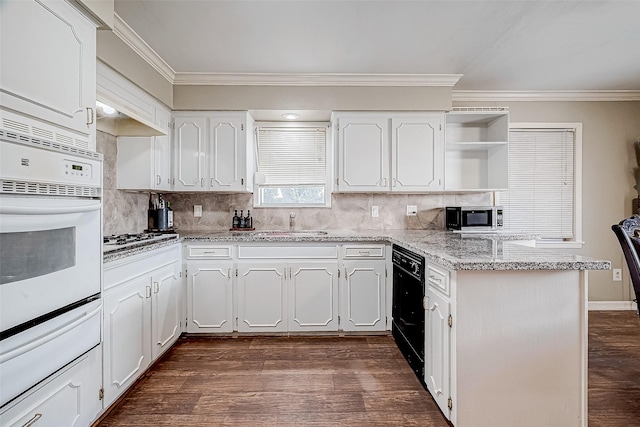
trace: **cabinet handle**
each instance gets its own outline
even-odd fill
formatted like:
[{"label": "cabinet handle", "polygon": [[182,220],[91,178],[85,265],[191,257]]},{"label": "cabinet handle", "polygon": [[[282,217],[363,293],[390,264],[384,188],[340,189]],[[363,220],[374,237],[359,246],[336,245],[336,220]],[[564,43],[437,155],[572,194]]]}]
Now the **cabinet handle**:
[{"label": "cabinet handle", "polygon": [[229,267],[228,272],[228,279],[231,280],[231,270]]},{"label": "cabinet handle", "polygon": [[387,180],[386,178],[382,178],[381,182],[381,186],[384,187],[388,186],[387,185]]},{"label": "cabinet handle", "polygon": [[200,181],[201,187],[204,187],[204,178],[201,178]]},{"label": "cabinet handle", "polygon": [[159,185],[161,184],[161,177],[160,175],[156,175],[156,184]]},{"label": "cabinet handle", "polygon": [[154,293],[157,294],[159,293],[159,282],[154,282]]},{"label": "cabinet handle", "polygon": [[244,185],[244,180],[245,179],[241,178],[241,185]]},{"label": "cabinet handle", "polygon": [[92,107],[88,107],[86,108],[87,112],[87,125],[90,125],[94,123],[95,115],[94,110]]},{"label": "cabinet handle", "polygon": [[42,416],[42,414],[40,413],[36,413],[35,416],[28,421],[22,426],[25,427],[29,427],[36,423]]},{"label": "cabinet handle", "polygon": [[214,178],[211,178],[210,181],[210,186],[213,187],[214,185]]},{"label": "cabinet handle", "polygon": [[214,251],[203,251],[203,254],[206,255],[215,255],[216,252]]},{"label": "cabinet handle", "polygon": [[442,282],[442,279],[438,277],[434,276],[430,276],[429,279],[435,282],[440,283]]},{"label": "cabinet handle", "polygon": [[393,178],[392,181],[392,187],[396,187],[397,182],[396,178]]},{"label": "cabinet handle", "polygon": [[146,298],[151,298],[152,291],[150,286],[146,286]]},{"label": "cabinet handle", "polygon": [[370,251],[367,250],[367,251],[362,250],[360,251],[359,252],[360,255],[365,255],[369,256],[370,255]]}]

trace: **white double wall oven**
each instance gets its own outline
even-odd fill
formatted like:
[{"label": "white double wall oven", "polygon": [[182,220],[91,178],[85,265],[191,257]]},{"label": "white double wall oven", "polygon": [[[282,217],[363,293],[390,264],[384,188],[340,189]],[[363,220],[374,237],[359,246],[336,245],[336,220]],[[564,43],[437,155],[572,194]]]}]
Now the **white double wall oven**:
[{"label": "white double wall oven", "polygon": [[100,344],[102,246],[101,241],[102,213],[101,191],[102,175],[102,154],[51,143],[24,135],[0,131],[0,410],[0,424],[4,424],[7,409],[48,378]]}]

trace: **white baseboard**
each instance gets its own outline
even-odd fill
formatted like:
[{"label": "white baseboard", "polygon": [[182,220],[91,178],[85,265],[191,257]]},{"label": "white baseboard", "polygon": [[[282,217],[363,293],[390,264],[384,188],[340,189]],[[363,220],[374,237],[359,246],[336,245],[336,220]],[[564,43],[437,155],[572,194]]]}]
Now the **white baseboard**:
[{"label": "white baseboard", "polygon": [[632,301],[588,301],[588,310],[592,311],[603,310],[637,310],[637,304]]}]

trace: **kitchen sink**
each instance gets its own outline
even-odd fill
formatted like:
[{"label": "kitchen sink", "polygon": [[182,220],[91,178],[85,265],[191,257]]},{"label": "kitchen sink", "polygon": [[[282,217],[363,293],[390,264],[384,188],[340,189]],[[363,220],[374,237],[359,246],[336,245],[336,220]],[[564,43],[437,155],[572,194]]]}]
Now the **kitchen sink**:
[{"label": "kitchen sink", "polygon": [[271,236],[315,236],[328,235],[327,231],[302,230],[297,231],[275,230],[269,230],[265,231],[257,231],[252,233],[252,235],[257,236],[262,236],[266,237]]}]

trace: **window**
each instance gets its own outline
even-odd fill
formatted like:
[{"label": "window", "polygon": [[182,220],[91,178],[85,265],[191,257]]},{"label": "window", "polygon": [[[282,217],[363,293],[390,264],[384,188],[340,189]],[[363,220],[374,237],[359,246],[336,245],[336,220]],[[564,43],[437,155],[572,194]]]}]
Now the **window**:
[{"label": "window", "polygon": [[499,202],[505,208],[504,216],[505,228],[538,234],[542,240],[535,245],[543,247],[582,247],[581,214],[581,124],[568,124],[511,124],[509,138],[509,191],[500,193]]},{"label": "window", "polygon": [[259,125],[256,130],[257,142],[257,160],[259,177],[254,196],[254,205],[258,207],[330,207],[330,195],[327,163],[328,155],[327,133],[328,125],[324,124],[285,123],[287,124],[271,124]]}]

